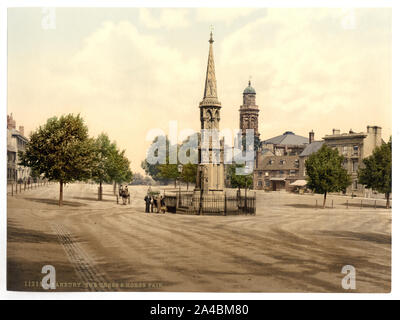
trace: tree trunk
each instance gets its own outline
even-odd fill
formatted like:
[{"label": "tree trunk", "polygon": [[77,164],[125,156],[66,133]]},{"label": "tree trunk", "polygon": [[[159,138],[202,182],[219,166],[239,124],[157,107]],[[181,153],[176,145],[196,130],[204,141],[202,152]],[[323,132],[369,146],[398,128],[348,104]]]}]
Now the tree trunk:
[{"label": "tree trunk", "polygon": [[98,196],[98,200],[100,200],[101,202],[102,198],[102,182],[100,182],[99,187]]},{"label": "tree trunk", "polygon": [[390,193],[386,193],[386,208],[389,209],[390,207]]},{"label": "tree trunk", "polygon": [[187,190],[188,192],[189,183],[187,180]]},{"label": "tree trunk", "polygon": [[62,180],[60,180],[60,185],[59,200],[59,206],[62,206],[63,198],[63,188],[64,184]]},{"label": "tree trunk", "polygon": [[327,192],[325,192],[324,195],[323,208],[324,210],[326,202]]},{"label": "tree trunk", "polygon": [[113,192],[115,196],[116,194],[116,183],[114,180],[113,187]]},{"label": "tree trunk", "polygon": [[176,190],[177,181],[175,178],[174,183],[174,187]]}]

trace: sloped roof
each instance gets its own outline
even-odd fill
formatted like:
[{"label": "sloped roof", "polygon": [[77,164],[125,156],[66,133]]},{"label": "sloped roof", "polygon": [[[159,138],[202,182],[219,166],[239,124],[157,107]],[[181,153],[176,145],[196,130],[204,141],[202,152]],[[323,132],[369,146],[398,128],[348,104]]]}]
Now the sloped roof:
[{"label": "sloped roof", "polygon": [[28,141],[28,138],[21,134],[18,130],[14,129],[11,129],[11,135],[14,136],[18,136],[22,138],[23,140]]},{"label": "sloped roof", "polygon": [[262,141],[263,144],[272,144],[291,145],[299,145],[308,144],[309,140],[308,138],[301,136],[297,135],[290,131],[286,131],[286,132],[279,136],[274,137],[267,140]]},{"label": "sloped roof", "polygon": [[301,157],[304,156],[308,156],[316,152],[321,148],[324,143],[324,141],[314,141],[306,147],[300,155]]}]

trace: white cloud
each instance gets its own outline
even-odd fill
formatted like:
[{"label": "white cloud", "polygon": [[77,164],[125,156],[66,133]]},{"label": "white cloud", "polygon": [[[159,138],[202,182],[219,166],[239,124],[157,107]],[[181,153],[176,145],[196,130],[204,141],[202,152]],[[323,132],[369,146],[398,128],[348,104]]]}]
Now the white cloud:
[{"label": "white cloud", "polygon": [[[176,48],[161,43],[157,37],[143,34],[128,21],[118,23],[106,22],[95,32],[84,39],[82,47],[72,57],[62,57],[62,53],[58,52],[52,55],[44,55],[41,60],[27,61],[20,66],[16,63],[10,62],[10,98],[19,101],[10,101],[16,105],[25,106],[25,115],[32,111],[32,117],[39,113],[44,117],[73,112],[82,114],[92,130],[91,134],[97,134],[103,131],[108,133],[111,139],[118,139],[118,145],[127,150],[128,157],[133,161],[133,169],[138,170],[140,163],[145,157],[145,151],[148,145],[144,138],[149,129],[156,128],[168,129],[168,121],[175,119],[190,128],[198,128],[198,117],[193,117],[193,112],[197,110],[198,103],[201,97],[201,86],[204,80],[205,69],[196,58],[186,56]],[[12,75],[23,74],[22,69],[29,70],[23,80]],[[17,94],[22,87],[25,95]],[[38,123],[42,123],[48,118],[42,118]]]}]

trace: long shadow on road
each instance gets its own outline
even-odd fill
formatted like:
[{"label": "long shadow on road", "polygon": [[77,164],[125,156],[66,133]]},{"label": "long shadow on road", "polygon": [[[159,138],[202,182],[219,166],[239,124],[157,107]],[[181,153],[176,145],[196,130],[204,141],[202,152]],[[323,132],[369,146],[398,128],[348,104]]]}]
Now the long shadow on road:
[{"label": "long shadow on road", "polygon": [[[47,204],[54,205],[58,206],[58,200],[53,199],[41,198],[28,198],[28,197],[24,200]],[[88,205],[80,202],[64,201],[63,202],[63,206],[79,207],[83,206],[87,206]]]},{"label": "long shadow on road", "polygon": [[58,239],[56,235],[46,233],[35,230],[22,228],[15,225],[9,223],[7,229],[7,238],[8,242],[18,242],[41,243],[59,243]]},{"label": "long shadow on road", "polygon": [[391,245],[391,235],[387,235],[383,234],[368,232],[370,233],[364,233],[345,231],[333,231],[325,230],[320,232],[316,233],[324,236],[331,236],[350,240],[374,242],[378,244],[384,244]]},{"label": "long shadow on road", "polygon": [[91,198],[92,197],[74,197],[74,199],[76,199],[88,201],[98,201],[102,202],[100,201],[107,202],[115,202],[115,200],[105,199],[99,200],[95,197]]}]

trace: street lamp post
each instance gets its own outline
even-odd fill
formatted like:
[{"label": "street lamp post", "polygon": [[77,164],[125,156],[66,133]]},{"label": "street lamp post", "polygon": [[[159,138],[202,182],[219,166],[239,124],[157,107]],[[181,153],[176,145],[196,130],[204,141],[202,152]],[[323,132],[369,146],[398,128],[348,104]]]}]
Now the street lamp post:
[{"label": "street lamp post", "polygon": [[183,165],[181,164],[179,164],[178,167],[179,176],[178,180],[179,186],[179,194],[178,207],[182,206],[181,205],[181,178],[183,169]]},{"label": "street lamp post", "polygon": [[20,166],[18,169],[19,175],[17,175],[17,187],[19,183],[19,190],[20,188],[19,192],[21,193],[21,189],[22,173],[23,170]]}]

